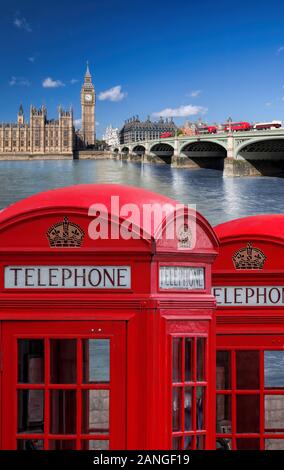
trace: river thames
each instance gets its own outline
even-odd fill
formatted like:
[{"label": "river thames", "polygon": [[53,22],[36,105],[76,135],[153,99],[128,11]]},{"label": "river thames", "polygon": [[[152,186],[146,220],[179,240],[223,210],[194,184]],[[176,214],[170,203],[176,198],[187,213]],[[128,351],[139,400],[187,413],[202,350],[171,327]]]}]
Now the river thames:
[{"label": "river thames", "polygon": [[214,170],[200,169],[195,170],[187,169],[174,169],[167,165],[157,165],[123,162],[112,160],[91,160],[49,161],[0,161],[0,205],[1,209],[14,202],[33,194],[49,189],[78,184],[103,183],[116,183],[143,187],[166,195],[187,204],[196,204],[199,211],[214,225],[234,218],[265,213],[283,213],[284,191],[283,179],[270,177],[228,178],[223,178],[222,173]]}]

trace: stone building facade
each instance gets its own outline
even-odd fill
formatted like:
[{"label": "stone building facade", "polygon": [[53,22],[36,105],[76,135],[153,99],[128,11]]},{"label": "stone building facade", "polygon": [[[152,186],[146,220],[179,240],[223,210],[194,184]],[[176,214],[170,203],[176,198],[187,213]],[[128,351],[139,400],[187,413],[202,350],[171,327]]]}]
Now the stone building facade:
[{"label": "stone building facade", "polygon": [[177,130],[176,124],[172,120],[160,118],[160,120],[156,122],[151,121],[149,116],[145,122],[140,121],[138,115],[132,118],[127,120],[122,128],[119,133],[120,139],[120,144],[127,144],[131,142],[159,139],[161,134],[165,132],[170,132],[174,134]]},{"label": "stone building facade", "polygon": [[195,123],[191,123],[188,121],[187,120],[181,128],[181,131],[183,135],[190,136],[195,135],[196,131],[196,127]]},{"label": "stone building facade", "polygon": [[118,145],[119,145],[119,129],[117,128],[113,128],[111,125],[107,127],[103,136],[103,140],[105,141],[108,146],[112,147]]},{"label": "stone building facade", "polygon": [[33,106],[30,107],[30,118],[28,123],[25,120],[23,108],[21,105],[18,114],[18,118],[16,123],[4,123],[0,124],[0,153],[7,155],[9,154],[14,155],[20,154],[37,155],[64,155],[68,156],[73,154],[74,139],[73,116],[72,109],[63,110],[60,106],[58,110],[58,119],[48,120],[45,105],[38,109]]},{"label": "stone building facade", "polygon": [[95,91],[88,65],[85,75],[81,91],[82,129],[75,133],[72,108],[65,110],[59,106],[58,111],[58,118],[49,120],[47,117],[47,111],[45,105],[38,109],[32,105],[30,108],[29,121],[25,121],[24,111],[22,105],[20,106],[17,118],[17,122],[11,123],[0,123],[0,156],[8,157],[49,156],[73,156],[74,149],[83,149],[94,145],[96,137],[95,126]]}]

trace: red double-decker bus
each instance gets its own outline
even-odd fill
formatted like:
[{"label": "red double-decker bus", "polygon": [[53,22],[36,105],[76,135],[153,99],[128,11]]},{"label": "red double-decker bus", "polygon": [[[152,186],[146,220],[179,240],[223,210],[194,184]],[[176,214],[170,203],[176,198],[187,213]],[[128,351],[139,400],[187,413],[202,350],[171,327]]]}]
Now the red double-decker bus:
[{"label": "red double-decker bus", "polygon": [[196,130],[196,134],[213,134],[217,133],[217,127],[215,126],[205,126],[201,127],[197,127]]},{"label": "red double-decker bus", "polygon": [[172,132],[165,132],[160,135],[161,140],[162,138],[166,138],[173,137],[173,136]]},{"label": "red double-decker bus", "polygon": [[232,131],[247,131],[252,129],[252,125],[248,122],[233,122],[229,124],[229,123],[224,124],[223,127],[224,131],[228,132],[231,128]]},{"label": "red double-decker bus", "polygon": [[266,122],[259,122],[254,124],[253,129],[259,130],[276,129],[281,128],[282,126],[282,121],[278,121],[274,120],[276,121]]}]

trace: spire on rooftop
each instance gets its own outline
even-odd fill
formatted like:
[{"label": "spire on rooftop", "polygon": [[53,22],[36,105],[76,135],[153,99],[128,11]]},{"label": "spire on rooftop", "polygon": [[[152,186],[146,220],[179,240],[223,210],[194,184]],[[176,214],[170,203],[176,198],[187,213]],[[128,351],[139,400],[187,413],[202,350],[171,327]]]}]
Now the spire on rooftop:
[{"label": "spire on rooftop", "polygon": [[85,78],[91,78],[91,76],[89,68],[89,63],[87,60],[87,65],[86,69]]}]

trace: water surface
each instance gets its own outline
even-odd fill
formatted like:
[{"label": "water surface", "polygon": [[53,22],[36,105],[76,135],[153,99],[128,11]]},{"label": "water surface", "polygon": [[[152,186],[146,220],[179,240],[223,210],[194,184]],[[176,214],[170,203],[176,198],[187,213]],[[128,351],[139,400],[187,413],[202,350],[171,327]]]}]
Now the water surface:
[{"label": "water surface", "polygon": [[198,169],[175,169],[165,165],[158,165],[131,163],[109,160],[99,160],[45,161],[0,161],[0,205],[1,209],[14,202],[30,195],[46,190],[70,185],[92,183],[117,183],[142,187],[161,193],[185,203],[196,204],[199,211],[214,225],[238,217],[266,213],[283,213],[284,191],[284,180],[276,177],[258,177],[224,178],[221,172],[216,170]]}]

